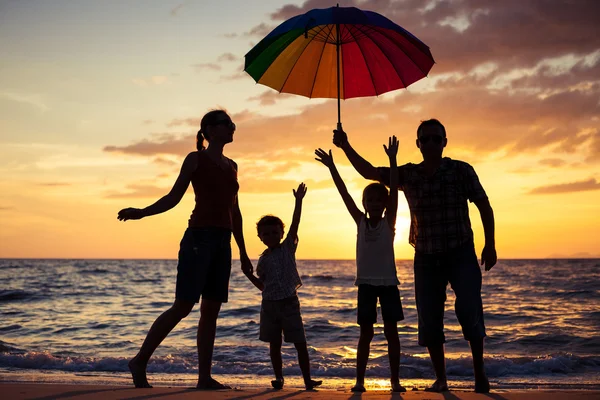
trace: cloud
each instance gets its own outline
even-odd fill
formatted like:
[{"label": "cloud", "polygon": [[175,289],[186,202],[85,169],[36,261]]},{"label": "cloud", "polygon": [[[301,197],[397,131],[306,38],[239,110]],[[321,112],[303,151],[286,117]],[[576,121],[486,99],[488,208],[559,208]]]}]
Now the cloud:
[{"label": "cloud", "polygon": [[157,76],[152,76],[148,78],[133,78],[131,81],[134,85],[142,87],[146,87],[152,85],[161,85],[164,83],[168,82],[168,78],[167,76],[159,75],[155,75]]},{"label": "cloud", "polygon": [[7,206],[0,206],[0,211],[10,211],[15,209],[15,207]]},{"label": "cloud", "polygon": [[225,53],[219,56],[217,59],[218,62],[234,62],[239,60],[239,57],[238,57],[232,53],[228,53],[230,52],[226,53]]},{"label": "cloud", "polygon": [[[600,3],[593,0],[583,0],[575,2],[549,2],[545,0],[532,0],[525,2],[511,2],[508,8],[504,2],[474,0],[430,1],[426,7],[421,0],[390,1],[370,0],[340,1],[340,6],[353,6],[380,13],[409,31],[429,46],[434,57],[438,62],[432,71],[437,74],[450,71],[466,71],[486,62],[496,62],[501,70],[509,70],[518,66],[533,65],[545,58],[563,55],[567,53],[586,54],[600,49],[600,29],[595,16],[600,15]],[[320,0],[307,0],[300,6],[289,4],[280,8],[270,15],[271,20],[280,22],[314,8],[324,8]],[[264,22],[252,29],[263,36],[268,33]]]},{"label": "cloud", "polygon": [[156,164],[170,166],[174,166],[179,165],[179,163],[172,160],[161,157],[157,157],[152,161]]},{"label": "cloud", "polygon": [[539,164],[546,166],[555,168],[563,166],[567,164],[566,160],[555,158],[552,158],[548,159],[543,159],[539,161]]},{"label": "cloud", "polygon": [[143,120],[142,123],[144,125],[149,125],[155,122],[154,120],[150,119],[145,119],[147,120]]},{"label": "cloud", "polygon": [[251,36],[256,37],[261,39],[272,31],[276,26],[274,25],[268,25],[264,23],[260,23],[260,24],[254,27],[249,31],[244,33],[243,36],[246,37]]},{"label": "cloud", "polygon": [[115,192],[106,195],[103,197],[110,199],[140,198],[154,198],[161,197],[170,192],[170,188],[164,188],[150,185],[131,184],[126,186],[127,191],[119,193]]},{"label": "cloud", "polygon": [[258,101],[261,106],[265,106],[274,105],[277,101],[291,97],[293,97],[292,95],[284,93],[279,93],[273,90],[268,90],[256,96],[249,97],[247,100],[250,101]]},{"label": "cloud", "polygon": [[41,94],[28,94],[24,93],[4,92],[0,92],[0,98],[4,98],[15,102],[25,104],[35,108],[41,112],[47,112],[50,108],[46,104]]},{"label": "cloud", "polygon": [[167,123],[167,127],[189,126],[195,127],[199,127],[201,119],[199,118],[186,118],[184,119],[174,119]]},{"label": "cloud", "polygon": [[170,15],[173,17],[177,16],[177,15],[181,9],[185,6],[185,3],[181,3],[172,8],[170,12]]},{"label": "cloud", "polygon": [[43,182],[37,184],[38,186],[51,187],[62,187],[71,186],[71,183],[59,182]]},{"label": "cloud", "polygon": [[197,63],[199,64],[194,64],[193,63],[192,68],[194,68],[196,72],[200,72],[206,70],[221,71],[222,67],[219,65],[215,63]]},{"label": "cloud", "polygon": [[102,151],[125,154],[144,156],[169,155],[184,155],[195,150],[195,135],[177,135],[168,133],[162,134],[154,134],[154,139],[144,139],[134,144],[123,146],[105,146]]},{"label": "cloud", "polygon": [[600,182],[598,182],[593,178],[587,179],[589,180],[568,183],[552,185],[543,186],[532,189],[528,194],[554,194],[569,193],[586,191],[599,190],[600,188]]},{"label": "cloud", "polygon": [[225,34],[222,36],[228,39],[231,39],[239,37],[237,33],[226,33],[228,34]]},{"label": "cloud", "polygon": [[[419,121],[435,117],[441,120],[447,128],[449,143],[447,151],[453,152],[457,149],[482,156],[503,151],[507,157],[525,153],[531,154],[544,150],[544,158],[557,158],[565,153],[578,153],[588,162],[600,162],[600,135],[597,129],[600,112],[598,101],[600,90],[563,92],[541,99],[535,93],[523,92],[512,93],[506,89],[491,92],[482,86],[455,87],[451,90],[423,91],[403,90],[381,98],[361,98],[344,101],[342,105],[342,119],[356,149],[371,148],[374,140],[384,142],[388,134],[397,133],[410,151],[416,151],[413,140]],[[227,149],[237,154],[252,156],[271,150],[301,146],[307,152],[331,143],[331,130],[336,126],[336,101],[313,102],[308,101],[296,114],[270,116],[266,113],[246,111],[231,115],[238,127],[234,142]],[[189,134],[185,139],[170,137],[167,141],[155,137],[131,146],[135,148],[153,149],[147,154],[155,154],[160,151],[181,156],[192,150],[195,137]],[[189,126],[195,129],[199,126],[199,116],[172,120],[167,126]],[[255,99],[260,101],[279,95],[267,92]]]}]

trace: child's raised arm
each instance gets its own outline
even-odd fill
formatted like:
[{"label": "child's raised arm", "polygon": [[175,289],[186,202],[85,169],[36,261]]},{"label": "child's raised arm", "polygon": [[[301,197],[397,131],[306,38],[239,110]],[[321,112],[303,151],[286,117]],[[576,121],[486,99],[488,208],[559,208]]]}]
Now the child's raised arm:
[{"label": "child's raised arm", "polygon": [[314,151],[317,156],[316,160],[322,163],[329,168],[331,174],[334,182],[349,212],[358,225],[363,214],[357,207],[353,199],[349,194],[345,185],[334,163],[331,151],[330,149],[328,153],[320,148]]},{"label": "child's raised arm", "polygon": [[296,200],[295,202],[295,206],[293,215],[292,222],[288,231],[288,236],[290,236],[292,240],[295,240],[297,236],[297,233],[301,217],[302,206],[302,202],[305,195],[307,191],[307,189],[304,183],[301,183],[296,190],[293,190],[293,193]]},{"label": "child's raised arm", "polygon": [[389,158],[390,166],[390,183],[389,187],[390,193],[386,210],[386,219],[393,232],[395,229],[398,201],[398,175],[397,160],[396,160],[399,144],[395,135],[389,138],[387,147],[383,145],[385,151]]}]

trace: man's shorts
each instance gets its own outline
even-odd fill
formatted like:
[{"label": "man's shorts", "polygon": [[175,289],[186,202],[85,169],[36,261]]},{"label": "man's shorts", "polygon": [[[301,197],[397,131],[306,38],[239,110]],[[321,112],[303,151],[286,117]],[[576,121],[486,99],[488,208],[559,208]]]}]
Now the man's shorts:
[{"label": "man's shorts", "polygon": [[295,295],[281,300],[262,300],[260,316],[260,331],[259,340],[266,342],[279,342],[283,331],[284,341],[288,343],[299,343],[306,342],[306,338],[300,309],[299,296]]},{"label": "man's shorts", "polygon": [[418,341],[420,346],[428,346],[439,345],[445,342],[444,327],[444,316],[447,286],[449,282],[455,294],[455,313],[462,328],[464,338],[469,341],[481,339],[486,336],[481,295],[482,281],[482,275],[472,241],[445,253],[427,254],[415,253],[414,265],[415,295],[418,317]]},{"label": "man's shorts", "polygon": [[189,302],[198,303],[201,296],[206,299],[214,300],[224,303],[228,302],[228,291],[231,268],[231,231],[224,228],[208,227],[206,228],[188,228],[181,241],[178,259],[176,293],[176,299]]},{"label": "man's shorts", "polygon": [[378,297],[381,308],[382,318],[384,322],[395,322],[403,320],[404,316],[401,302],[398,287],[394,285],[386,286],[378,286],[367,284],[360,284],[358,287],[358,300],[357,323],[360,325],[372,325],[376,323],[377,319],[377,303]]}]

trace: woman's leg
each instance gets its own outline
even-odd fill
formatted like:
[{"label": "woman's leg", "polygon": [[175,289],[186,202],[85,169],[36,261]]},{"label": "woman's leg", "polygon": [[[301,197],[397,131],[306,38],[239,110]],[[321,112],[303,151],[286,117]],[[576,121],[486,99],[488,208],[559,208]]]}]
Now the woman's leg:
[{"label": "woman's leg", "polygon": [[220,309],[222,303],[219,301],[203,298],[201,304],[201,314],[198,326],[197,342],[198,352],[198,361],[199,365],[198,369],[199,375],[197,389],[223,389],[228,387],[219,383],[211,377],[211,370],[212,358],[216,333],[216,328],[217,320]]},{"label": "woman's leg", "polygon": [[194,303],[176,299],[173,306],[159,316],[155,321],[151,327],[138,353],[133,359],[129,361],[129,368],[132,374],[135,387],[151,387],[147,381],[146,372],[147,364],[152,354],[160,344],[178,323],[190,313],[193,308]]}]

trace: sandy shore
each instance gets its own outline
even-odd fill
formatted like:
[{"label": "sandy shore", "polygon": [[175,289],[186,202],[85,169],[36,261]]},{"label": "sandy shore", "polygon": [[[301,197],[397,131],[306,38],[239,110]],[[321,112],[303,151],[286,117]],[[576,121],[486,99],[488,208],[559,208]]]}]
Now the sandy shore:
[{"label": "sandy shore", "polygon": [[158,399],[162,400],[173,399],[224,399],[235,400],[258,399],[271,399],[275,400],[292,399],[296,400],[309,399],[357,399],[397,399],[442,400],[541,400],[546,399],[551,400],[600,399],[600,391],[516,391],[496,392],[488,394],[478,394],[471,392],[454,391],[441,394],[419,391],[400,394],[395,394],[385,391],[373,391],[361,394],[355,394],[349,391],[322,390],[318,391],[303,391],[290,389],[278,391],[270,389],[255,389],[211,391],[198,391],[186,388],[160,387],[149,389],[136,389],[131,387],[119,386],[56,384],[18,383],[0,383],[0,391],[2,399],[33,399],[40,400],[63,399],[86,399],[90,400],[109,399]]}]

